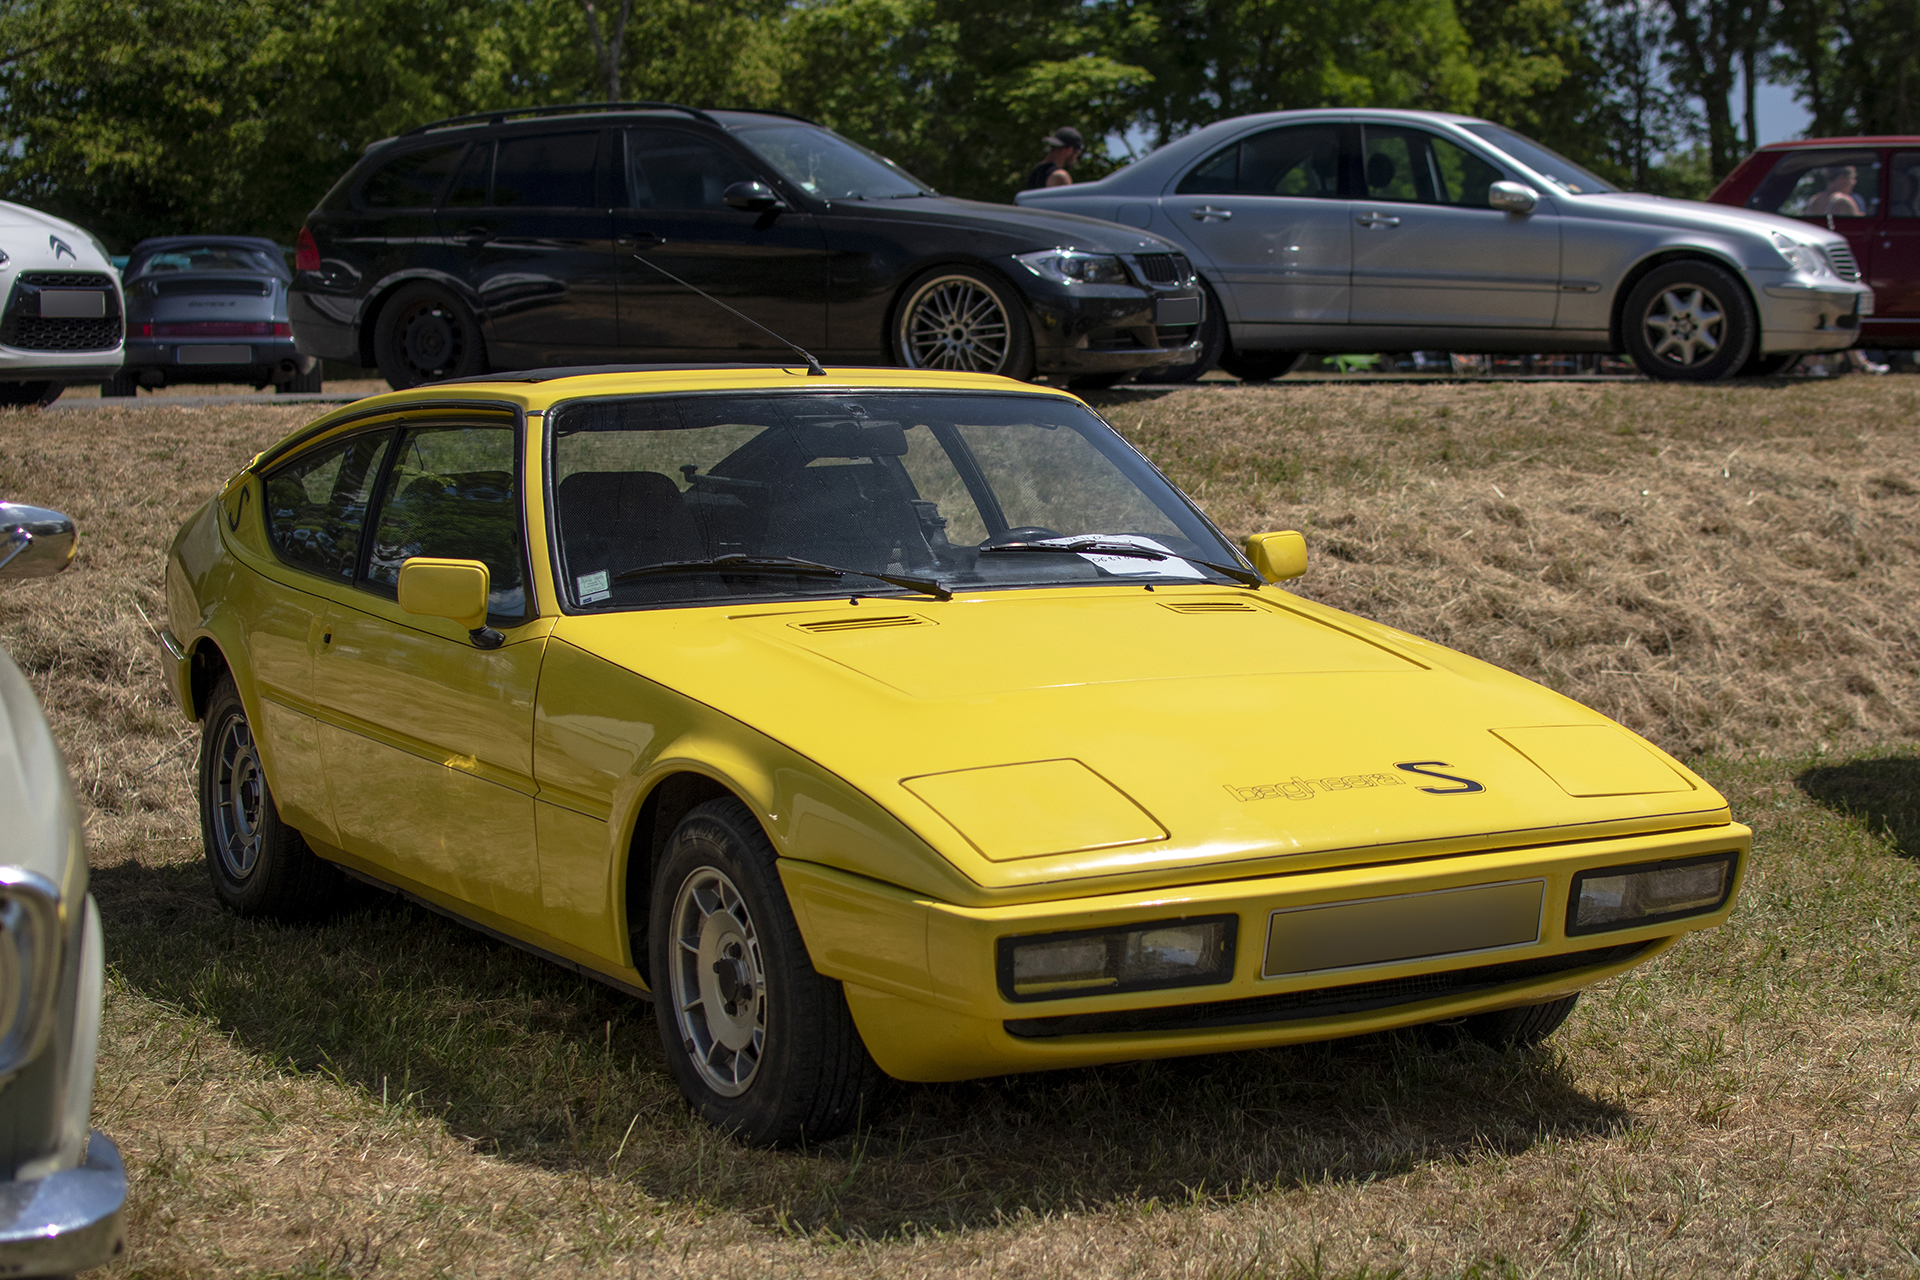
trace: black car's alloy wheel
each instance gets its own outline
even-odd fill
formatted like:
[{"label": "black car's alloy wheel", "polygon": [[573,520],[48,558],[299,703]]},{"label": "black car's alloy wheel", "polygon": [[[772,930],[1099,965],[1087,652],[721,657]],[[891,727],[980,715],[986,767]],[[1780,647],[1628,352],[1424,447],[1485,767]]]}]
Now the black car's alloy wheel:
[{"label": "black car's alloy wheel", "polygon": [[231,676],[225,676],[216,687],[203,718],[198,783],[204,848],[215,892],[222,904],[241,915],[299,918],[325,913],[349,899],[349,883],[337,869],[313,855],[298,832],[283,823],[271,794],[252,727]]},{"label": "black car's alloy wheel", "polygon": [[685,1097],[703,1118],[751,1145],[772,1146],[829,1140],[853,1125],[879,1077],[852,1021],[840,984],[815,972],[779,879],[774,850],[751,812],[737,800],[725,799],[699,805],[679,824],[655,874],[649,936],[656,1017],[671,1072]]},{"label": "black car's alloy wheel", "polygon": [[487,367],[484,346],[477,321],[467,307],[449,292],[435,285],[417,284],[404,287],[382,308],[375,326],[375,356],[382,375],[395,390],[485,373]]},{"label": "black car's alloy wheel", "polygon": [[905,291],[895,319],[895,354],[900,364],[912,368],[995,374],[1024,379],[1032,375],[1034,359],[1032,339],[1024,310],[1002,285],[969,268],[937,269],[918,278]]},{"label": "black car's alloy wheel", "polygon": [[1642,373],[1655,380],[1705,382],[1731,377],[1746,365],[1753,350],[1756,326],[1753,306],[1742,284],[1722,269],[1703,261],[1673,263],[1648,272],[1629,294],[1623,317],[1623,334],[1630,358]]}]

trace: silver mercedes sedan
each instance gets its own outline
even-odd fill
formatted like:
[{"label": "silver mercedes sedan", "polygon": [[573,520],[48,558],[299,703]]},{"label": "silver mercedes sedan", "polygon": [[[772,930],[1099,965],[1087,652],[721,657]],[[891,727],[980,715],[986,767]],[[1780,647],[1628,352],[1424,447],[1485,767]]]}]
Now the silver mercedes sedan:
[{"label": "silver mercedes sedan", "polygon": [[1535,141],[1486,120],[1431,112],[1345,109],[1278,112],[1238,117],[1200,129],[1095,182],[1020,192],[1019,204],[1089,215],[1153,231],[1183,243],[1210,291],[1199,357],[1153,375],[1162,382],[1195,378],[1215,363],[1240,377],[1262,381],[1289,372],[1307,352],[1438,349],[1465,352],[1623,352],[1656,380],[1701,381],[1776,372],[1797,354],[1847,348],[1874,303],[1843,238],[1800,221],[1723,206],[1626,193]]}]

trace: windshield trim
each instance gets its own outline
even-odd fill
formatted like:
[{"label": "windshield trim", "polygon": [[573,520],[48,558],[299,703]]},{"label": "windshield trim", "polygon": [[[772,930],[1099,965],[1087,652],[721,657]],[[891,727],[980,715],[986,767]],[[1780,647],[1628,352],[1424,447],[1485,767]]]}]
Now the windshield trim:
[{"label": "windshield trim", "polygon": [[[857,396],[883,394],[971,399],[984,396],[1041,399],[1078,406],[1114,435],[1232,555],[1230,561],[1257,573],[1238,542],[1227,535],[1196,502],[1102,415],[1077,397],[1040,388],[1001,390],[850,385],[831,387],[707,388],[612,394],[585,394],[554,401],[542,411],[529,410],[527,416],[540,413],[540,511],[555,610],[560,616],[611,617],[626,613],[778,603],[824,603],[849,597],[928,601],[930,597],[918,591],[882,583],[869,590],[818,592],[771,592],[640,603],[609,609],[576,606],[561,585],[564,581],[554,483],[556,442],[555,421],[563,421],[567,408],[598,402],[719,397]],[[1203,578],[1198,580],[1154,580],[1144,584],[1116,579],[972,584],[941,583],[954,596],[1008,590],[1085,590],[1090,588],[1161,589],[1176,585],[1243,590],[1246,585]]]},{"label": "windshield trim", "polygon": [[[1579,196],[1621,193],[1619,188],[1588,168],[1542,143],[1509,127],[1490,121],[1477,120],[1456,122],[1457,127],[1485,146],[1491,147],[1504,158],[1536,175],[1549,184],[1555,194]],[[1573,174],[1599,184],[1590,190],[1582,190],[1538,166],[1507,146],[1502,139],[1506,137],[1512,137],[1565,165]]]}]

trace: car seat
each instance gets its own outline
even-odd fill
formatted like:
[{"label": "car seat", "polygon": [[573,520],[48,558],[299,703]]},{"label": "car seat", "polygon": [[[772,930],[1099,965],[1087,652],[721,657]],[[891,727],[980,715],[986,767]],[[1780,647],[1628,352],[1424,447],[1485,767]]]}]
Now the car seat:
[{"label": "car seat", "polygon": [[599,571],[617,572],[631,567],[701,558],[705,552],[680,490],[664,473],[650,472],[577,472],[563,479],[555,490],[555,505],[564,565],[568,574],[576,577]]}]

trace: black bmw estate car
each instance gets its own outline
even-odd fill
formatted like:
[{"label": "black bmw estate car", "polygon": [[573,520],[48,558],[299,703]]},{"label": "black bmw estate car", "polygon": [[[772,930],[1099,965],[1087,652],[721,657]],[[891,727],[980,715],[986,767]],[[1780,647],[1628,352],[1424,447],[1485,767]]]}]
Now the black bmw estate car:
[{"label": "black bmw estate car", "polygon": [[[1064,377],[1084,387],[1195,359],[1204,298],[1188,261],[1167,239],[1090,218],[941,197],[885,159],[807,120],[775,113],[644,103],[534,109],[444,120],[376,144],[329,192],[299,235],[288,311],[300,353],[374,367],[396,388],[497,370],[620,362],[792,359],[785,339],[829,361]],[[739,316],[698,297],[675,277],[729,304]]]}]

